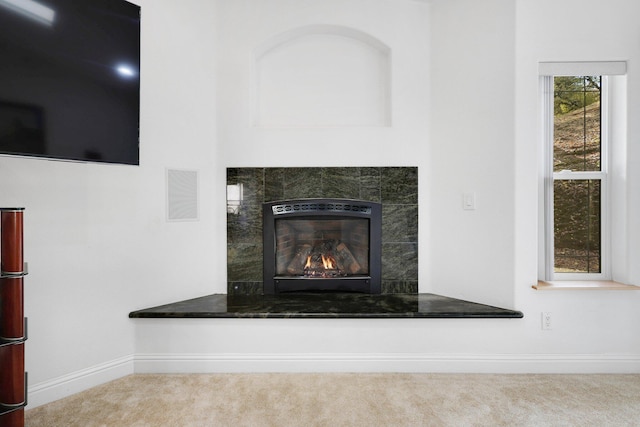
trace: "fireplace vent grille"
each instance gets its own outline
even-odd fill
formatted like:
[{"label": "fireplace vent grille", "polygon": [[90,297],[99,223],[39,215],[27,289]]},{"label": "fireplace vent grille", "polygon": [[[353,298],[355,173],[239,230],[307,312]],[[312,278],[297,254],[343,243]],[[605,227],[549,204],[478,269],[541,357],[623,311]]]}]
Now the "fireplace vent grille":
[{"label": "fireplace vent grille", "polygon": [[343,212],[355,212],[367,214],[371,214],[371,206],[367,205],[335,203],[294,203],[292,204],[284,204],[272,206],[273,214],[277,215],[300,212],[316,212],[320,211]]}]

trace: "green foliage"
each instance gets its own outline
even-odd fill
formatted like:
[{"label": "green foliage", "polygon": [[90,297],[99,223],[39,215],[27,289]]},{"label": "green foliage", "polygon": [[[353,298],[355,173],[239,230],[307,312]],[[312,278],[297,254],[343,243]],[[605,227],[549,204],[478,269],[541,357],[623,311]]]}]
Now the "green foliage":
[{"label": "green foliage", "polygon": [[600,100],[600,76],[561,76],[554,78],[554,114],[565,114],[578,109],[583,108]]}]

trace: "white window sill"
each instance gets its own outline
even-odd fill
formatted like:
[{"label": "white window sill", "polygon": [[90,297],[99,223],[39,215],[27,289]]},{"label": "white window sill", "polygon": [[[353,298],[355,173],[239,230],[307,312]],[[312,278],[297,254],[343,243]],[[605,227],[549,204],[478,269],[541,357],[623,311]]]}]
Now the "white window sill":
[{"label": "white window sill", "polygon": [[533,289],[538,290],[640,290],[640,286],[630,285],[612,281],[538,281],[538,284],[532,286]]}]

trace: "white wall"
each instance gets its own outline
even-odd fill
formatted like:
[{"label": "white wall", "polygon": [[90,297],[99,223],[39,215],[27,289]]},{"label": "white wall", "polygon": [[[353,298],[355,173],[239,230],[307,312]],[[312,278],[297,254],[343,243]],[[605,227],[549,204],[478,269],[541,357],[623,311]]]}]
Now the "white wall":
[{"label": "white wall", "polygon": [[[619,2],[620,10],[590,29],[588,35],[599,41],[589,50],[581,46],[587,34],[556,40],[555,27],[569,25],[581,33],[592,7],[569,0],[551,14],[537,2],[498,0],[435,0],[431,2],[394,2],[394,14],[387,11],[392,2],[271,2],[256,1],[239,4],[225,2],[219,11],[219,134],[221,166],[309,166],[414,164],[420,167],[420,289],[524,310],[524,320],[373,320],[245,319],[137,321],[136,369],[140,372],[247,371],[368,371],[585,372],[640,372],[640,343],[638,335],[640,292],[539,292],[530,288],[537,282],[539,105],[537,63],[541,60],[629,59],[630,68],[637,54],[637,34],[628,32],[638,8],[631,1]],[[392,126],[388,128],[350,128],[340,127],[269,129],[251,127],[252,49],[276,34],[305,25],[342,25],[365,31],[390,46],[392,62]],[[327,145],[328,150],[361,154],[357,159],[300,157],[296,149],[300,141]],[[462,192],[477,193],[477,211],[462,211]],[[553,312],[554,330],[541,331],[541,311]],[[629,175],[629,194],[638,186],[638,179]],[[638,229],[630,207],[628,230]],[[635,90],[630,86],[630,114],[634,111]],[[638,252],[629,244],[629,259],[637,259]],[[418,58],[409,54],[413,48],[427,56]],[[612,17],[620,13],[625,17],[622,23]],[[630,140],[639,132],[629,127]],[[389,26],[402,30],[387,32]],[[403,11],[417,19],[410,21]]]},{"label": "white wall", "polygon": [[[321,2],[310,0],[297,1],[275,0],[267,2],[219,2],[219,18],[217,22],[219,67],[218,72],[219,138],[221,149],[221,166],[230,167],[267,166],[324,166],[426,165],[426,135],[428,116],[428,78],[427,9],[424,4],[410,1],[395,2],[383,1],[348,1],[332,0]],[[358,121],[338,123],[334,126],[327,122],[331,118],[328,112],[325,122],[310,126],[305,122],[263,127],[251,126],[255,100],[252,89],[256,74],[255,51],[283,33],[323,25],[337,27],[366,34],[381,41],[391,49],[392,64],[391,75],[391,126],[360,126]],[[320,54],[335,61],[318,79],[323,85],[340,84],[340,69],[350,64],[347,45],[355,43],[344,36],[335,46],[344,45],[344,56],[326,54],[322,49],[332,45],[329,37],[309,46]],[[290,62],[291,68],[308,66],[302,60]],[[301,108],[315,108],[303,103]]]},{"label": "white wall", "polygon": [[[143,9],[141,167],[129,167],[0,158],[0,204],[26,206],[26,257],[32,269],[26,281],[26,310],[31,322],[26,364],[35,390],[32,406],[128,371],[346,370],[640,372],[640,292],[534,292],[530,287],[537,279],[537,197],[538,97],[537,62],[541,60],[596,60],[625,59],[629,61],[629,116],[638,117],[640,87],[637,69],[639,29],[634,21],[640,9],[634,0],[614,0],[603,10],[595,0],[479,0],[348,0],[262,0],[203,2],[196,1],[138,0]],[[225,290],[225,167],[338,166],[418,166],[420,171],[420,289],[524,310],[525,319],[450,320],[172,319],[126,319],[131,310]],[[254,48],[286,31],[312,25],[346,27],[368,34],[391,48],[391,126],[337,126],[270,128],[252,126]],[[200,222],[165,223],[165,167],[200,170]],[[640,209],[639,124],[629,121],[628,225],[629,280],[640,281],[640,222],[633,213]],[[479,209],[469,212],[461,209],[463,191],[477,192]],[[299,142],[342,156],[299,156]],[[554,312],[554,331],[540,331],[540,311]]]},{"label": "white wall", "polygon": [[[25,206],[25,256],[31,271],[25,280],[25,313],[29,320],[29,339],[26,346],[26,362],[31,392],[30,406],[39,404],[39,389],[47,400],[76,390],[72,377],[91,377],[99,381],[133,371],[132,356],[135,350],[134,325],[127,317],[130,311],[148,306],[212,292],[213,271],[224,271],[225,260],[213,256],[213,242],[216,235],[224,241],[224,227],[214,228],[224,221],[224,194],[215,183],[216,129],[214,32],[211,23],[215,18],[214,5],[197,1],[143,0],[134,2],[142,6],[141,163],[140,167],[62,162],[0,156],[0,206]],[[166,223],[165,218],[165,167],[200,170],[200,222]]]},{"label": "white wall", "polygon": [[[431,61],[433,95],[431,99],[431,128],[429,146],[431,151],[428,184],[431,195],[427,208],[432,218],[420,222],[419,227],[429,227],[432,233],[426,244],[430,245],[431,256],[428,282],[436,293],[496,305],[512,307],[514,303],[514,185],[514,122],[515,112],[513,108],[515,52],[515,3],[510,0],[485,0],[480,2],[472,0],[442,1],[432,2],[431,41],[433,55]],[[462,210],[463,193],[476,193],[476,210]]]},{"label": "white wall", "polygon": [[[627,128],[614,130],[616,135],[626,135],[626,176],[616,178],[622,185],[627,200],[617,200],[615,229],[627,231],[618,235],[614,247],[618,256],[616,278],[627,283],[640,284],[639,270],[640,250],[638,243],[640,224],[638,213],[640,206],[640,177],[638,173],[640,125],[632,119],[640,114],[640,76],[637,64],[640,59],[640,46],[636,43],[640,36],[640,30],[632,18],[640,12],[640,4],[633,1],[618,0],[607,3],[606,7],[598,7],[595,1],[584,2],[575,0],[551,1],[534,1],[522,0],[517,2],[516,37],[517,43],[516,68],[515,199],[516,213],[515,217],[516,257],[515,270],[516,300],[518,308],[531,316],[538,316],[541,311],[553,311],[557,327],[542,343],[541,351],[576,351],[569,343],[584,345],[587,352],[595,354],[613,354],[612,344],[629,341],[629,346],[623,353],[638,355],[640,347],[639,313],[636,308],[640,302],[640,292],[534,292],[528,287],[536,281],[538,222],[538,175],[541,134],[541,117],[537,63],[543,61],[597,61],[624,60],[628,62],[627,87]],[[597,25],[583,25],[595,17]],[[620,175],[620,167],[613,172]],[[556,341],[561,336],[560,344]]]}]

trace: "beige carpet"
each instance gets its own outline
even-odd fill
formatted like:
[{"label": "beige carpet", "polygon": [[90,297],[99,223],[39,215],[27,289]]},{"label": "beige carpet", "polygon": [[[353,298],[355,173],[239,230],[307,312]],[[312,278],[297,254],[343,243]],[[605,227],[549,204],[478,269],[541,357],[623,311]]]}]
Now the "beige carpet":
[{"label": "beige carpet", "polygon": [[26,426],[265,426],[593,426],[640,426],[640,375],[521,375],[405,374],[200,374],[196,375],[132,375],[49,404],[26,411]]}]

